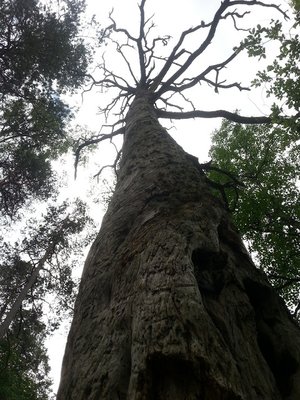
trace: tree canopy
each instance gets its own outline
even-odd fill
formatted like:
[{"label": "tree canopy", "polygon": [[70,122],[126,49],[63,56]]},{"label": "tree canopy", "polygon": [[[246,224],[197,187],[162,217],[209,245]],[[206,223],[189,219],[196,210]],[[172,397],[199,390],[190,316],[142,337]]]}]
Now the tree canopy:
[{"label": "tree canopy", "polygon": [[25,204],[26,200],[33,197],[43,199],[47,198],[54,189],[53,175],[50,161],[66,150],[70,143],[66,130],[66,124],[71,115],[70,109],[59,97],[60,93],[77,88],[83,83],[89,57],[89,53],[78,33],[80,29],[80,16],[84,9],[84,1],[67,0],[62,2],[55,7],[43,5],[36,0],[27,0],[15,1],[3,0],[0,6],[0,89],[1,97],[0,120],[0,144],[1,148],[0,169],[0,207],[2,213],[10,217],[15,217],[18,209]]},{"label": "tree canopy", "polygon": [[218,182],[227,194],[228,206],[233,213],[235,222],[259,265],[267,274],[273,284],[283,296],[290,308],[297,315],[299,311],[299,301],[300,279],[299,275],[300,259],[299,237],[300,219],[299,189],[300,149],[294,136],[290,131],[278,126],[253,126],[249,127],[224,121],[221,128],[214,132],[212,148],[209,153],[212,159],[211,170],[209,176],[214,182]]}]

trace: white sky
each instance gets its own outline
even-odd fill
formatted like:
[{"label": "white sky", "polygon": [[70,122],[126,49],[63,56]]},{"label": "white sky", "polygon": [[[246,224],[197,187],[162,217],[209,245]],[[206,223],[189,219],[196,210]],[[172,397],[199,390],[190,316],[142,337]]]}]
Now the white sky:
[{"label": "white sky", "polygon": [[[159,35],[170,35],[176,40],[182,31],[199,24],[201,20],[209,22],[220,4],[220,0],[158,0],[146,0],[146,13],[148,17],[155,13],[154,19]],[[240,92],[236,89],[221,91],[219,95],[214,93],[213,89],[209,89],[202,85],[191,96],[199,108],[204,110],[225,109],[229,111],[240,109],[242,114],[249,115],[259,115],[268,114],[270,102],[266,97],[263,88],[253,92]],[[213,130],[220,126],[221,120],[198,119],[189,121],[174,121],[173,126],[170,132],[180,145],[188,152],[198,157],[200,162],[207,161],[210,144],[210,136]],[[114,7],[114,18],[119,26],[127,29],[134,34],[137,28],[136,23],[138,16],[137,0],[88,0],[88,13],[95,14],[103,27],[109,25],[108,12]],[[215,44],[212,44],[201,65],[205,66],[225,60],[230,54],[230,50],[240,42],[240,37],[233,28],[229,20],[226,24],[222,22],[222,29],[216,36]],[[106,96],[99,89],[95,92],[85,95],[83,103],[77,116],[78,122],[98,132],[103,122],[102,116],[97,115],[98,105],[105,105]],[[227,68],[228,80],[241,82],[247,85],[254,77],[258,64],[254,59],[247,59],[246,55],[240,57]],[[75,195],[81,193],[87,179],[87,173],[96,173],[101,165],[110,164],[116,152],[105,144],[101,144],[95,154],[98,167],[92,166],[96,170],[88,171],[80,167],[78,181],[71,183],[69,188]],[[64,349],[66,336],[66,328],[64,328],[48,341],[48,345],[55,391],[59,382],[60,367]],[[263,24],[269,21],[271,14],[275,19],[277,15],[266,9],[252,6],[253,17],[248,18],[248,26],[253,26],[259,23]],[[123,68],[121,62],[111,57],[113,68]],[[168,120],[161,120],[162,124],[171,129],[172,125]],[[191,41],[191,50],[199,41],[196,36],[195,41]],[[104,211],[100,210],[98,214],[99,222]],[[80,95],[77,99],[80,104]],[[106,50],[109,55],[108,45]],[[68,160],[72,164],[74,160]],[[288,7],[284,5],[284,10]]]}]

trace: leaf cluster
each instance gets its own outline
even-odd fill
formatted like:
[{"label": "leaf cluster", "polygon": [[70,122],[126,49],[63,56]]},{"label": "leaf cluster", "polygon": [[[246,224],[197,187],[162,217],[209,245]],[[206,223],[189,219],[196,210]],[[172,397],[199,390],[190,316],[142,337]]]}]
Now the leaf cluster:
[{"label": "leaf cluster", "polygon": [[0,5],[0,93],[1,97],[0,118],[0,212],[12,218],[21,207],[32,197],[44,199],[52,194],[54,177],[50,161],[68,149],[70,142],[66,130],[66,125],[71,115],[70,110],[59,97],[62,92],[76,89],[83,83],[89,58],[89,50],[78,36],[80,28],[80,15],[84,9],[84,2],[80,0],[64,0],[55,7],[43,5],[36,0],[3,0]]},{"label": "leaf cluster", "polygon": [[47,376],[49,371],[48,359],[46,349],[44,344],[45,336],[45,327],[41,320],[41,310],[37,309],[25,310],[21,308],[11,327],[10,331],[6,337],[0,340],[0,398],[4,400],[45,400],[49,399],[51,382]]},{"label": "leaf cluster", "polygon": [[50,90],[54,79],[59,89],[63,90],[67,87],[78,87],[83,81],[88,59],[88,53],[83,41],[77,38],[80,21],[80,15],[84,8],[84,3],[80,0],[76,1],[70,0],[63,1],[57,10],[44,7],[36,0],[3,0],[0,6],[0,64],[1,68],[0,81],[0,90],[3,97],[12,96],[29,98],[40,93]]},{"label": "leaf cluster", "polygon": [[214,132],[212,140],[213,144],[210,153],[214,164],[236,177],[244,186],[237,187],[231,182],[229,186],[230,177],[215,171],[210,172],[210,179],[224,185],[230,207],[233,209],[233,217],[244,238],[248,243],[259,265],[268,275],[280,292],[285,298],[290,307],[294,309],[298,304],[298,295],[300,287],[300,248],[299,244],[300,224],[299,180],[300,160],[300,147],[297,141],[297,132],[290,129],[268,125],[254,126],[245,126],[224,121],[220,129]]},{"label": "leaf cluster", "polygon": [[[284,33],[282,29],[282,24],[278,21],[273,21],[269,27],[262,27],[259,25],[252,31],[252,35],[249,40],[248,55],[255,51],[255,46],[252,45],[251,40],[261,43],[265,43],[271,41],[277,45],[277,54],[272,63],[267,66],[264,70],[258,72],[257,77],[251,84],[256,87],[266,86],[266,90],[267,96],[274,96],[280,103],[273,107],[275,113],[272,114],[276,117],[280,113],[285,111],[299,112],[300,108],[300,84],[299,80],[300,72],[300,51],[299,28],[300,20],[298,14],[291,28],[288,33]],[[265,56],[265,46],[261,44],[261,56]]]},{"label": "leaf cluster", "polygon": [[[82,231],[91,227],[92,222],[88,216],[86,205],[78,199],[73,205],[65,201],[59,206],[49,206],[43,217],[38,219],[31,218],[23,230],[24,236],[11,244],[1,237],[0,292],[0,333],[6,325],[5,334],[0,340],[0,397],[4,399],[48,399],[50,382],[47,376],[49,371],[47,354],[44,343],[47,335],[55,330],[61,322],[70,316],[77,291],[77,281],[73,275],[73,264],[82,258],[83,248],[91,239]],[[16,309],[15,304],[21,304]]]},{"label": "leaf cluster", "polygon": [[[1,238],[1,252],[0,298],[2,306],[0,313],[0,320],[3,320],[35,270],[39,267],[40,271],[36,280],[26,295],[25,304],[34,304],[42,302],[52,293],[57,299],[57,309],[55,309],[57,316],[66,311],[70,313],[72,309],[71,305],[74,300],[77,287],[72,275],[72,260],[70,254],[77,258],[81,255],[84,247],[90,240],[89,236],[80,234],[85,230],[92,227],[92,221],[89,216],[86,204],[78,200],[73,204],[65,202],[58,206],[49,206],[44,216],[38,219],[34,218],[29,219],[23,230],[23,237],[12,243],[8,242],[5,238]],[[55,303],[53,299],[53,309]]]}]

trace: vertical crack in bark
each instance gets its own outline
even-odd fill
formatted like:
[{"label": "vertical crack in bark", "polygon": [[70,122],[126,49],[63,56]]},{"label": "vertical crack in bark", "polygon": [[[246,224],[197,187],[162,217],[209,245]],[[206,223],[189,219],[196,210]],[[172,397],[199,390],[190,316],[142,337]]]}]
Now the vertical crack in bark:
[{"label": "vertical crack in bark", "polygon": [[220,252],[219,253],[208,251],[199,248],[192,251],[192,260],[194,267],[195,275],[200,292],[207,295],[211,295],[218,296],[225,284],[225,274],[224,269],[226,268],[227,260],[227,254]]}]

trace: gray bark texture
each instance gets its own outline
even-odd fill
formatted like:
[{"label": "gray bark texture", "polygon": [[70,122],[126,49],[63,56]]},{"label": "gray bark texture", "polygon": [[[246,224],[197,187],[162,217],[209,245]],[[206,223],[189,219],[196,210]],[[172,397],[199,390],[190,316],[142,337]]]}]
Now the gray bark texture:
[{"label": "gray bark texture", "polygon": [[300,400],[300,331],[290,316],[283,302],[271,287],[263,274],[255,268],[221,201],[212,195],[194,158],[186,153],[159,124],[154,110],[146,96],[137,96],[132,104],[127,117],[125,138],[118,182],[99,234],[91,248],[84,269],[73,320],[65,352],[58,400],[258,400]]}]

